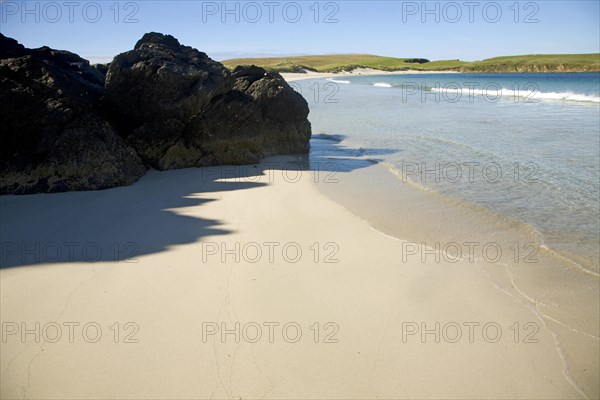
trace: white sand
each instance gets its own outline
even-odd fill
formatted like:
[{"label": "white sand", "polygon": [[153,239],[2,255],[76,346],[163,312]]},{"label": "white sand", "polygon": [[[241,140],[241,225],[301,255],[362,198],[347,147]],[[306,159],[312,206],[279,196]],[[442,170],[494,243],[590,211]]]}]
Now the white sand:
[{"label": "white sand", "polygon": [[[1,316],[4,332],[10,323],[47,326],[46,337],[55,337],[49,321],[63,325],[63,337],[54,344],[28,336],[23,344],[18,334],[6,336],[0,353],[1,398],[287,398],[294,399],[357,398],[582,398],[570,381],[553,338],[528,306],[494,287],[477,264],[403,260],[403,242],[380,233],[314,189],[312,173],[304,172],[296,183],[292,171],[285,180],[282,170],[247,179],[214,180],[218,168],[150,173],[134,186],[103,191],[0,198],[3,243],[68,243],[98,243],[106,259],[112,256],[111,243],[137,242],[136,263],[103,261],[92,263],[84,261],[17,266],[1,270]],[[232,253],[223,261],[219,255],[202,256],[211,241],[232,250],[237,242],[248,251],[236,263]],[[203,337],[203,322],[234,330],[236,321],[246,328],[237,344],[234,335]],[[408,336],[403,343],[403,328],[418,326],[424,321],[431,330],[440,322],[439,344],[433,334]],[[87,343],[81,332],[82,325],[93,322],[102,328],[102,338],[96,343]],[[296,264],[285,260],[280,249],[287,243],[297,243],[303,254]],[[287,343],[281,327],[294,322],[303,330],[298,343]],[[534,343],[524,343],[524,324],[531,322],[539,327]],[[140,330],[133,336],[139,343],[125,343],[126,322],[136,323]],[[279,242],[271,263],[265,242]],[[68,339],[67,322],[77,323],[72,344]],[[520,323],[519,343],[515,343],[510,327]],[[253,264],[256,248],[248,243],[255,243],[264,251],[261,259]],[[20,265],[19,257],[4,253],[5,261]],[[256,332],[254,323],[262,327],[262,338],[251,344]],[[316,263],[310,248],[316,241],[320,250]],[[120,322],[118,343],[114,343],[114,322]],[[271,344],[267,323],[277,323]],[[466,323],[477,324],[471,341]],[[322,262],[334,250],[337,263]],[[495,326],[502,328],[502,336],[494,344]],[[457,325],[462,327],[462,336],[453,344]],[[311,328],[320,323],[317,344]],[[333,337],[338,343],[323,343],[339,327]],[[296,331],[291,326],[286,339],[293,339]],[[87,338],[93,339],[96,331],[90,327]],[[481,327],[489,323],[487,334],[487,341]],[[287,256],[296,257],[292,248]]]},{"label": "white sand", "polygon": [[368,68],[357,68],[350,72],[345,71],[338,73],[324,73],[309,71],[305,71],[305,73],[281,73],[285,80],[289,82],[306,79],[321,78],[341,78],[351,76],[383,75],[392,75],[415,74],[449,73],[460,73],[456,71],[420,71],[416,70],[404,71],[384,71]]}]

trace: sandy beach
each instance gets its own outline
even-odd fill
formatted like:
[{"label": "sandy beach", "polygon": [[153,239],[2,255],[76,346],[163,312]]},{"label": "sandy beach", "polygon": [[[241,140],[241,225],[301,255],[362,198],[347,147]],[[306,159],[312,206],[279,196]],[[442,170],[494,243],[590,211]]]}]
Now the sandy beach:
[{"label": "sandy beach", "polygon": [[[417,257],[407,258],[407,243],[381,233],[317,190],[315,182],[323,178],[313,171],[299,170],[304,160],[292,156],[269,159],[256,166],[189,169],[149,173],[134,185],[102,191],[1,197],[2,236],[1,307],[3,334],[1,361],[1,398],[219,398],[359,399],[392,398],[586,398],[580,387],[597,391],[597,381],[574,382],[555,337],[528,304],[493,285],[482,267],[473,262],[422,261]],[[335,178],[342,182],[349,172],[339,172]]]},{"label": "sandy beach", "polygon": [[280,73],[288,82],[307,79],[322,78],[340,78],[352,76],[384,75],[422,74],[449,73],[460,73],[457,71],[420,71],[416,70],[406,71],[385,71],[369,68],[357,68],[349,72],[346,71],[338,73],[325,73],[310,71],[307,70],[303,73]]},{"label": "sandy beach", "polygon": [[488,2],[329,1],[269,2],[157,1],[67,2],[4,1],[0,6],[0,327],[0,400],[259,400],[513,400],[600,399],[600,18],[600,1]]}]

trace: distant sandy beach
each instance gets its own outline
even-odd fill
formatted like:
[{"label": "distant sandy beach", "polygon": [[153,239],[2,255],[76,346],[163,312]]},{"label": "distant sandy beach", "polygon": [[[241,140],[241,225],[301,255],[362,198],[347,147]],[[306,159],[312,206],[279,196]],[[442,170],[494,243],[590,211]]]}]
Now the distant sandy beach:
[{"label": "distant sandy beach", "polygon": [[355,76],[378,75],[390,75],[413,74],[423,74],[446,73],[460,73],[457,71],[420,71],[416,70],[406,71],[385,71],[368,68],[357,68],[350,72],[330,73],[324,73],[309,71],[305,71],[305,73],[281,73],[285,80],[289,82],[299,80],[319,78],[329,78],[342,77]]},{"label": "distant sandy beach", "polygon": [[[585,398],[574,384],[555,339],[528,305],[494,286],[478,263],[406,259],[407,243],[381,233],[315,189],[316,172],[298,169],[306,160],[293,156],[268,159],[256,166],[189,169],[149,173],[132,186],[101,191],[0,197],[4,268],[0,270],[3,340],[0,361],[2,398],[271,398],[275,399],[370,398]],[[513,335],[515,326],[537,326],[533,343]],[[349,172],[340,172],[335,179],[344,180]]]}]

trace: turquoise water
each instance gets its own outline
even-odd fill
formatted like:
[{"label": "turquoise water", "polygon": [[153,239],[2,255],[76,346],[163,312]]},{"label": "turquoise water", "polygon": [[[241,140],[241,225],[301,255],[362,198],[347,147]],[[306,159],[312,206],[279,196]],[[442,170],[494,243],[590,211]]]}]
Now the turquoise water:
[{"label": "turquoise water", "polygon": [[[600,104],[600,81],[597,73],[561,73],[545,74],[523,73],[521,74],[434,74],[379,76],[363,76],[332,80],[334,81],[380,87],[401,89],[406,100],[411,97],[418,97],[421,101],[432,102],[457,102],[463,100],[474,102],[477,97],[487,102],[492,103],[507,101],[517,103],[535,103],[543,101],[581,102]],[[421,89],[429,94],[420,94]]]},{"label": "turquoise water", "polygon": [[[474,204],[501,215],[527,224],[546,246],[577,262],[585,268],[597,272],[599,263],[600,127],[600,73],[562,74],[434,74],[343,77],[332,80],[318,79],[294,82],[293,86],[305,96],[311,109],[310,118],[315,134],[342,135],[352,147],[360,148],[360,155],[382,163],[400,179],[406,182],[468,204]],[[319,140],[314,140],[312,152],[319,152]]]}]

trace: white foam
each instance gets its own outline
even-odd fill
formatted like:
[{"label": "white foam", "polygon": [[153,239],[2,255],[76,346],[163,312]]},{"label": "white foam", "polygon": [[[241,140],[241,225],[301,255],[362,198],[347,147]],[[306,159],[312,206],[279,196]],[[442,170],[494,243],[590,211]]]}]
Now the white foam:
[{"label": "white foam", "polygon": [[[522,90],[515,90],[504,88],[498,90],[488,89],[490,90],[479,89],[475,89],[467,87],[463,88],[443,88],[435,87],[430,90],[436,92],[440,92],[446,94],[460,94],[466,96],[481,95],[485,96],[491,101],[496,101],[500,99],[516,100],[517,98],[519,102],[532,103],[536,103],[542,100],[559,101],[568,101],[594,103],[600,103],[600,97],[589,95],[570,92],[542,92]],[[456,97],[452,96],[453,101]]]},{"label": "white foam", "polygon": [[345,84],[350,84],[351,82],[347,80],[338,80],[331,78],[326,78],[326,80],[331,82]]},{"label": "white foam", "polygon": [[391,84],[383,82],[376,82],[378,83],[374,83],[373,86],[378,87],[391,88],[392,86]]}]

